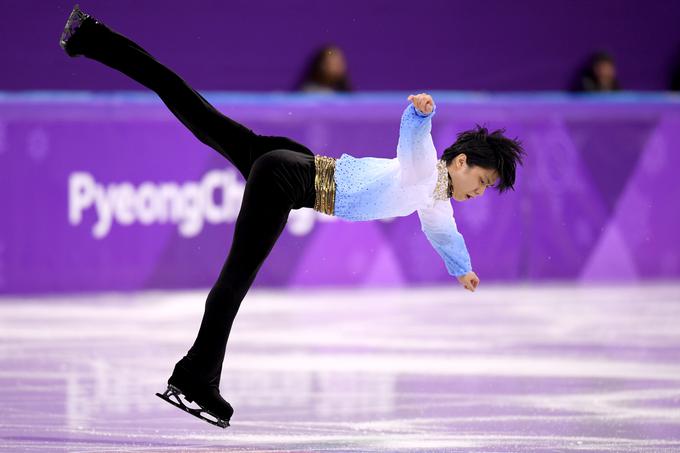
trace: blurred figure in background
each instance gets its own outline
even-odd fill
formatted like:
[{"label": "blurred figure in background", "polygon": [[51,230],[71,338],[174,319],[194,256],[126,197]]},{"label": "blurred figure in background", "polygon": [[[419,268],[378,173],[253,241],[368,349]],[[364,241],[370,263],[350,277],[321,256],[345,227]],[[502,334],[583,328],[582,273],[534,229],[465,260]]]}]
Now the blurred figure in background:
[{"label": "blurred figure in background", "polygon": [[296,86],[296,90],[307,92],[347,92],[352,91],[350,86],[346,60],[344,54],[340,48],[334,45],[326,45],[316,51],[310,60],[306,69],[300,81]]},{"label": "blurred figure in background", "polygon": [[581,70],[579,80],[575,87],[575,91],[588,92],[620,91],[620,86],[616,74],[616,68],[614,59],[610,54],[604,51],[599,51],[591,56],[586,66]]},{"label": "blurred figure in background", "polygon": [[670,90],[673,91],[680,92],[680,44],[676,49],[675,54],[671,63],[670,84]]}]

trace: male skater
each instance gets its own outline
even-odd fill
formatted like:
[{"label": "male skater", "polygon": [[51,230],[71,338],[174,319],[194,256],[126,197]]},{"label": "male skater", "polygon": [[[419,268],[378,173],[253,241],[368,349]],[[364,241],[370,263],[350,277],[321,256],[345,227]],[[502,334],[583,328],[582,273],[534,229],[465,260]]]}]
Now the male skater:
[{"label": "male skater", "polygon": [[[173,114],[201,141],[216,150],[236,167],[246,180],[242,203],[235,225],[233,241],[226,261],[206,300],[204,316],[195,342],[188,352],[175,366],[166,391],[158,396],[197,417],[223,428],[228,425],[234,409],[221,396],[219,386],[226,345],[235,316],[258,271],[283,230],[291,210],[307,207],[348,220],[367,220],[408,215],[417,210],[424,234],[443,259],[448,271],[468,290],[474,291],[480,280],[473,271],[463,237],[457,230],[449,198],[464,201],[481,196],[487,187],[495,186],[501,192],[514,187],[516,162],[521,162],[522,148],[518,141],[505,138],[500,130],[492,133],[481,127],[458,134],[456,142],[438,159],[430,133],[435,106],[431,96],[424,93],[407,97],[411,102],[403,113],[396,158],[390,159],[370,157],[355,158],[345,153],[338,159],[315,154],[305,146],[286,137],[259,135],[222,114],[176,74],[158,62],[140,46],[82,11],[75,5],[61,34],[60,45],[70,57],[84,56],[118,70],[157,93]],[[190,403],[195,402],[200,408],[189,407],[180,397]]]}]

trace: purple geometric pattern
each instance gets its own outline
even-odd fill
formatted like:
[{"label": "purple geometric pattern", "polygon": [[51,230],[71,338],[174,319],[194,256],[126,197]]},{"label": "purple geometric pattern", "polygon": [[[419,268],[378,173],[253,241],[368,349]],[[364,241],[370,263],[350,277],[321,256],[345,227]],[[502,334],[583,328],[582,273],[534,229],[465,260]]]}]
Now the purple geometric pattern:
[{"label": "purple geometric pattern", "polygon": [[[195,139],[153,95],[37,95],[3,95],[0,104],[0,293],[58,292],[201,287],[211,286],[228,252],[244,182],[227,161]],[[611,98],[570,98],[558,96],[503,96],[487,97],[434,93],[438,108],[433,124],[433,139],[440,155],[458,133],[479,123],[521,139],[528,153],[525,166],[518,168],[516,191],[500,196],[492,191],[474,202],[453,203],[457,223],[466,240],[474,269],[482,282],[550,280],[621,281],[680,277],[680,254],[677,170],[680,166],[680,102],[670,97],[629,95]],[[348,222],[303,209],[291,213],[288,225],[257,277],[255,286],[394,286],[428,284],[457,284],[423,235],[416,215],[370,222]],[[206,95],[220,110],[259,133],[287,135],[308,145],[316,154],[394,157],[400,117],[406,95],[337,97],[243,96],[213,93]]]}]

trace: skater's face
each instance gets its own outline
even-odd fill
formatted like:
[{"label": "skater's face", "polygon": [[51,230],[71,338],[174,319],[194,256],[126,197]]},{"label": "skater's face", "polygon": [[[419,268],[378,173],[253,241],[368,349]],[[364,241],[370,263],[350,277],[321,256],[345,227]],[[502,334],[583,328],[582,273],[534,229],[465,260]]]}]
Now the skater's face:
[{"label": "skater's face", "polygon": [[494,185],[499,177],[498,172],[494,169],[490,169],[477,166],[471,166],[467,164],[467,156],[464,154],[459,154],[451,161],[447,167],[453,186],[453,198],[457,201],[465,201],[482,196],[487,188]]}]

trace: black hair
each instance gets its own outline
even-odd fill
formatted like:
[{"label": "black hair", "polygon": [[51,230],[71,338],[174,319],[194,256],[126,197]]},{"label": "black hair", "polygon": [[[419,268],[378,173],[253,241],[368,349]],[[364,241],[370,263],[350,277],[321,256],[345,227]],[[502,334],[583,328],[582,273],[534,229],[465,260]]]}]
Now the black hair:
[{"label": "black hair", "polygon": [[449,148],[445,149],[441,158],[448,165],[458,154],[465,154],[467,165],[472,167],[476,166],[497,171],[499,175],[499,183],[493,187],[501,193],[514,188],[516,163],[523,164],[522,155],[527,155],[521,143],[517,138],[511,139],[504,136],[505,129],[497,130],[490,133],[487,128],[477,124],[475,128],[457,134],[457,140]]}]

